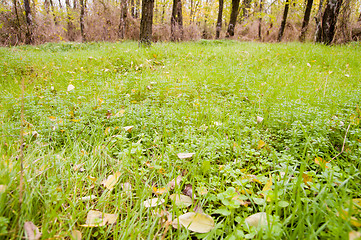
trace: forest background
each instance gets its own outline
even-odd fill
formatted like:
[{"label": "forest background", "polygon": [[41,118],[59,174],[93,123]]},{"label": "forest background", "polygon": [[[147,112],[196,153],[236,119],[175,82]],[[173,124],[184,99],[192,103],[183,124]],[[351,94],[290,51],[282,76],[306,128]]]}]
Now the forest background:
[{"label": "forest background", "polygon": [[[142,11],[147,3],[151,8],[151,41],[184,41],[204,39],[229,38],[244,41],[256,40],[268,42],[285,41],[315,41],[329,43],[342,43],[361,39],[361,0],[355,0],[194,0],[144,0],[142,5],[141,0],[0,0],[0,44],[5,46],[23,44],[39,44],[47,42],[72,41],[105,41],[136,40],[140,39]],[[325,32],[331,32],[331,40],[319,35]],[[326,17],[332,22],[327,24],[322,21]],[[335,15],[326,16],[328,10]],[[332,29],[323,29],[328,26]]]}]

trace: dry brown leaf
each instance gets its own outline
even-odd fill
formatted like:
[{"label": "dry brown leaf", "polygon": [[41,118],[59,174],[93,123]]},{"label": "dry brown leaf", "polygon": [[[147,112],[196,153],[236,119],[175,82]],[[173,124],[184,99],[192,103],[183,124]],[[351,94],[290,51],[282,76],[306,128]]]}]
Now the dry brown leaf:
[{"label": "dry brown leaf", "polygon": [[82,233],[78,230],[72,230],[72,233],[71,234],[72,240],[81,240],[82,238]]},{"label": "dry brown leaf", "polygon": [[192,156],[196,153],[178,153],[177,156],[181,159],[187,159],[192,158]]},{"label": "dry brown leaf", "polygon": [[174,179],[170,181],[167,185],[170,190],[171,190],[175,188],[175,186],[179,186],[181,181],[182,181],[182,177],[183,179],[182,175],[177,176],[175,179]]},{"label": "dry brown leaf", "polygon": [[188,213],[182,215],[178,217],[180,223],[186,228],[194,232],[201,233],[206,233],[212,230],[215,226],[215,224],[213,218],[207,214],[201,213],[188,212]]},{"label": "dry brown leaf", "polygon": [[33,222],[29,221],[27,222],[25,222],[24,225],[25,235],[27,240],[36,240],[40,239],[41,235],[42,235],[38,228]]},{"label": "dry brown leaf", "polygon": [[124,129],[124,130],[130,133],[134,127],[135,126],[127,126],[122,128]]},{"label": "dry brown leaf", "polygon": [[[192,198],[193,194],[193,192],[192,185],[190,184],[186,184],[184,190],[183,189],[183,194]],[[196,197],[194,194],[194,198]]]},{"label": "dry brown leaf", "polygon": [[308,182],[312,182],[312,176],[307,175],[309,174],[304,173],[302,174],[303,180],[303,181],[307,186],[308,184]]}]

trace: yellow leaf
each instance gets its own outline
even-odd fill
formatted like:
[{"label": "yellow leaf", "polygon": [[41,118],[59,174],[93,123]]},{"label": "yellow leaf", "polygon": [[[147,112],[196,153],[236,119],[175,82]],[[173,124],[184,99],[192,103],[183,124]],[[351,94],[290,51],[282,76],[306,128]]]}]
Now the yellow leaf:
[{"label": "yellow leaf", "polygon": [[80,122],[82,120],[80,119],[73,119],[70,121],[75,122]]},{"label": "yellow leaf", "polygon": [[49,116],[50,121],[56,121],[56,117],[52,116]]},{"label": "yellow leaf", "polygon": [[303,181],[307,186],[308,184],[308,182],[312,182],[312,176],[307,175],[309,174],[304,173],[302,174],[303,180]]},{"label": "yellow leaf", "polygon": [[148,208],[157,206],[162,204],[166,201],[164,199],[152,198],[154,199],[149,199],[144,201],[143,203],[144,207]]},{"label": "yellow leaf", "polygon": [[97,178],[91,176],[87,176],[87,178],[93,182],[96,182],[97,180]]},{"label": "yellow leaf", "polygon": [[215,225],[214,221],[212,217],[203,213],[199,213],[189,212],[187,213],[182,215],[178,217],[179,222],[186,228],[191,231],[199,233],[205,233],[210,232],[213,228],[214,230]]},{"label": "yellow leaf", "polygon": [[111,191],[117,183],[121,174],[120,172],[117,172],[113,175],[109,175],[107,179],[103,180],[102,184],[105,186],[103,187],[105,187]]},{"label": "yellow leaf", "polygon": [[190,206],[193,202],[191,197],[181,194],[173,194],[168,197],[172,200],[177,207],[184,208]]},{"label": "yellow leaf", "polygon": [[269,178],[266,183],[263,189],[262,188],[262,192],[269,191],[267,190],[272,190],[271,185],[272,187],[273,182],[272,184],[272,177],[270,174]]},{"label": "yellow leaf", "polygon": [[320,157],[316,157],[314,160],[315,163],[320,166],[324,168],[328,168],[329,167],[325,164],[330,162],[327,162],[323,159]]},{"label": "yellow leaf", "polygon": [[168,192],[168,189],[164,187],[162,188],[158,188],[154,186],[152,188],[152,192],[157,195],[160,195],[165,193]]},{"label": "yellow leaf", "polygon": [[264,212],[259,212],[257,213],[252,215],[246,218],[245,221],[249,226],[253,226],[255,227],[262,226],[266,226],[268,224],[267,221],[267,214]]},{"label": "yellow leaf", "polygon": [[124,129],[124,130],[128,132],[131,132],[134,127],[135,126],[127,126],[122,128]]},{"label": "yellow leaf", "polygon": [[82,238],[82,233],[78,230],[72,230],[72,233],[71,234],[72,240],[81,240]]},{"label": "yellow leaf", "polygon": [[104,132],[105,135],[108,135],[109,133],[109,131],[110,127],[107,127]]},{"label": "yellow leaf", "polygon": [[264,141],[263,140],[259,140],[257,148],[258,150],[262,148],[266,145]]},{"label": "yellow leaf", "polygon": [[79,226],[86,227],[96,227],[103,226],[107,224],[114,224],[116,221],[118,217],[118,215],[116,214],[109,214],[94,210],[90,210],[87,215],[87,218],[85,224]]},{"label": "yellow leaf", "polygon": [[126,110],[122,109],[116,113],[114,117],[120,117],[124,115],[125,111]]}]

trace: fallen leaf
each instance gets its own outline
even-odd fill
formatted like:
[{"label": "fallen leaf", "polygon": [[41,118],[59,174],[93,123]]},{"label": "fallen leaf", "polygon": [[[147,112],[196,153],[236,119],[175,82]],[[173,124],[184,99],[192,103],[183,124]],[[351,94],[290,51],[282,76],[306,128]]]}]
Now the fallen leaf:
[{"label": "fallen leaf", "polygon": [[198,186],[197,191],[200,195],[206,195],[208,193],[208,189],[205,187],[199,187]]},{"label": "fallen leaf", "polygon": [[[192,186],[191,184],[187,184],[184,189],[183,192],[183,194],[192,198],[193,194]],[[194,197],[195,199],[195,194]]]},{"label": "fallen leaf", "polygon": [[97,178],[91,176],[87,176],[88,179],[95,183],[97,180]]},{"label": "fallen leaf", "polygon": [[114,117],[120,117],[124,115],[125,111],[126,110],[122,109],[116,113]]},{"label": "fallen leaf", "polygon": [[72,233],[71,234],[72,240],[81,240],[82,238],[82,233],[78,230],[72,230]]},{"label": "fallen leaf", "polygon": [[191,198],[188,196],[181,194],[171,194],[169,198],[173,201],[176,206],[180,208],[184,208],[189,206],[192,205],[192,198]]},{"label": "fallen leaf", "polygon": [[124,190],[127,196],[131,196],[132,194],[132,188],[130,183],[128,182],[124,182],[126,183],[122,183],[121,186],[123,190],[123,192]]},{"label": "fallen leaf", "polygon": [[73,167],[74,172],[75,171],[84,172],[85,170],[82,166],[85,164],[83,163],[75,165]]},{"label": "fallen leaf", "polygon": [[325,164],[330,162],[327,162],[323,159],[320,157],[316,157],[314,160],[315,163],[320,166],[324,168],[328,168],[329,167]]},{"label": "fallen leaf", "polygon": [[187,159],[192,158],[192,156],[196,153],[178,153],[177,156],[181,159]]},{"label": "fallen leaf", "polygon": [[257,123],[260,123],[265,119],[259,116],[257,116]]},{"label": "fallen leaf", "polygon": [[162,204],[166,201],[164,199],[152,198],[154,199],[149,199],[144,201],[143,203],[144,207],[148,208],[157,206]]},{"label": "fallen leaf", "polygon": [[309,174],[304,173],[302,174],[303,180],[303,181],[307,186],[308,184],[308,182],[312,182],[312,176],[307,175]]},{"label": "fallen leaf", "polygon": [[194,232],[201,233],[206,233],[214,229],[215,225],[214,221],[212,217],[203,213],[199,213],[189,212],[187,213],[182,215],[178,217],[180,223],[186,228]]},{"label": "fallen leaf", "polygon": [[2,193],[6,191],[7,186],[5,185],[0,185],[0,193]]},{"label": "fallen leaf", "polygon": [[67,88],[67,90],[68,92],[73,90],[76,88],[71,84],[69,84]]},{"label": "fallen leaf", "polygon": [[272,190],[271,185],[272,187],[273,182],[272,184],[272,177],[270,174],[269,178],[266,183],[262,190],[262,192],[269,191],[267,190]]},{"label": "fallen leaf", "polygon": [[349,240],[360,240],[361,238],[361,232],[354,231],[350,231],[352,232],[349,232]]},{"label": "fallen leaf", "polygon": [[38,228],[33,222],[29,221],[27,222],[25,222],[24,225],[25,235],[27,240],[36,240],[40,239],[41,235],[42,235]]},{"label": "fallen leaf", "polygon": [[91,195],[89,196],[81,197],[81,199],[79,200],[84,201],[88,201],[93,200],[97,198],[95,195]]},{"label": "fallen leaf", "polygon": [[162,188],[158,188],[154,186],[152,188],[152,192],[157,195],[160,195],[165,193],[168,192],[168,189],[164,187]]},{"label": "fallen leaf", "polygon": [[267,221],[267,214],[264,212],[259,212],[250,216],[245,219],[246,224],[249,224],[247,225],[257,227],[260,226],[264,226],[268,224]]},{"label": "fallen leaf", "polygon": [[135,126],[127,126],[122,128],[124,129],[124,130],[130,133],[134,127]]},{"label": "fallen leaf", "polygon": [[104,186],[105,187],[111,191],[117,183],[121,174],[120,172],[117,172],[113,175],[109,175],[107,179],[102,182],[102,183]]},{"label": "fallen leaf", "polygon": [[182,175],[177,176],[175,179],[174,179],[170,181],[167,185],[170,190],[171,188],[171,190],[175,188],[175,186],[179,186],[182,179],[183,178]]},{"label": "fallen leaf", "polygon": [[263,140],[259,140],[257,148],[258,150],[262,148],[266,145],[264,141]]},{"label": "fallen leaf", "polygon": [[103,226],[107,224],[114,224],[116,221],[118,217],[118,215],[116,214],[109,214],[105,213],[95,210],[90,210],[87,215],[86,223],[84,225],[80,225],[80,226],[85,227],[98,227]]},{"label": "fallen leaf", "polygon": [[56,121],[57,119],[57,118],[53,116],[49,116],[50,121]]}]

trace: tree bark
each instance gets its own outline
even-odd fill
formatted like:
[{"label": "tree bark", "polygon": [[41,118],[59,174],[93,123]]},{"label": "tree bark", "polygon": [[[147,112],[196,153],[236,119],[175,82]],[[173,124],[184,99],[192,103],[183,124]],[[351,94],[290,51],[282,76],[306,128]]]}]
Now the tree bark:
[{"label": "tree bark", "polygon": [[153,13],[154,5],[154,0],[142,0],[142,14],[140,28],[140,44],[143,45],[149,46],[151,45],[152,35]]},{"label": "tree bark", "polygon": [[25,44],[32,44],[33,42],[32,24],[32,20],[30,4],[29,0],[24,0],[24,5],[26,21],[26,27],[25,40]]},{"label": "tree bark", "polygon": [[346,0],[343,2],[343,6],[342,9],[340,13],[341,14],[340,21],[340,25],[339,23],[341,33],[343,37],[342,42],[350,42],[351,40],[351,31],[349,27],[350,25],[351,6],[351,0]]},{"label": "tree bark", "polygon": [[301,31],[299,38],[299,41],[304,42],[305,40],[306,33],[307,31],[310,18],[311,10],[312,10],[313,0],[307,0],[307,3],[306,7],[303,21]]},{"label": "tree bark", "polygon": [[230,17],[230,21],[228,27],[226,36],[227,38],[233,36],[234,36],[235,27],[237,19],[238,12],[240,0],[232,0],[232,8]]},{"label": "tree bark", "polygon": [[86,0],[80,0],[80,28],[82,40],[82,42],[86,42],[86,36],[84,30],[84,19],[86,4]]},{"label": "tree bark", "polygon": [[322,17],[321,28],[321,38],[316,41],[327,45],[328,45],[332,43],[335,34],[338,15],[339,15],[340,8],[342,4],[342,0],[329,0],[326,7]]},{"label": "tree bark", "polygon": [[68,40],[70,41],[74,41],[75,39],[74,40],[74,35],[73,31],[74,27],[72,22],[71,11],[70,1],[69,0],[65,0],[66,7],[67,13],[67,32]]},{"label": "tree bark", "polygon": [[280,42],[281,42],[284,32],[286,24],[289,8],[289,2],[290,4],[289,0],[286,0],[284,11],[281,24],[278,35],[277,41]]},{"label": "tree bark", "polygon": [[127,0],[121,0],[121,11],[120,16],[119,33],[119,37],[122,39],[126,38],[125,37],[127,19],[128,14],[127,10],[128,8],[128,4]]},{"label": "tree bark", "polygon": [[222,28],[222,20],[223,10],[224,0],[219,0],[219,4],[218,15],[216,29],[216,34],[215,38],[218,39],[219,39],[221,30]]},{"label": "tree bark", "polygon": [[258,31],[258,36],[259,40],[262,40],[262,17],[261,13],[262,15],[263,4],[263,0],[260,0],[259,12],[260,14],[259,20]]},{"label": "tree bark", "polygon": [[16,18],[16,24],[17,34],[16,32],[17,37],[17,41],[21,40],[22,38],[22,33],[20,21],[19,15],[17,7],[18,3],[17,5],[17,0],[13,0],[14,10]]},{"label": "tree bark", "polygon": [[315,18],[316,26],[315,37],[315,41],[317,42],[321,41],[322,34],[321,25],[322,11],[323,5],[323,1],[325,0],[320,0],[318,12],[316,17]]},{"label": "tree bark", "polygon": [[171,17],[171,40],[174,41],[178,40],[182,40],[183,36],[183,24],[182,9],[182,5],[181,0],[173,0],[172,14]]},{"label": "tree bark", "polygon": [[358,18],[358,22],[361,22],[361,11],[360,14]]}]

